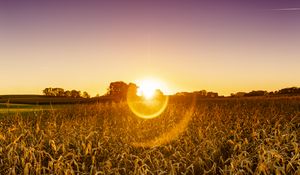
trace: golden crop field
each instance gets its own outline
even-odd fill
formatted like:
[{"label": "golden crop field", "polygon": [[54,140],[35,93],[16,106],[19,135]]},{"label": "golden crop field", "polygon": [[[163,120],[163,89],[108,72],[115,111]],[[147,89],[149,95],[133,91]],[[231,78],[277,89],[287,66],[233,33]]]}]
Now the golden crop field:
[{"label": "golden crop field", "polygon": [[35,112],[0,114],[0,174],[300,174],[300,97],[295,97],[271,98],[240,98],[206,99],[177,99],[171,100],[163,114],[157,118],[149,119],[143,119],[135,116],[130,110],[126,103],[71,105],[59,110],[33,111]]}]

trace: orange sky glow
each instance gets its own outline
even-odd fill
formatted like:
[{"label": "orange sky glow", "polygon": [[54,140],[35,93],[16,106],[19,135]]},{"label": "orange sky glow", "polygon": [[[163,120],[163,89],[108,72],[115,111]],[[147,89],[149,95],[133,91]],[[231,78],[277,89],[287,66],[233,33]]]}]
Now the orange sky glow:
[{"label": "orange sky glow", "polygon": [[[105,93],[110,82],[117,81],[134,82],[152,77],[164,83],[169,95],[181,91],[195,91],[204,89],[210,91],[219,92],[222,96],[241,91],[262,90],[272,91],[291,86],[300,86],[300,32],[299,13],[295,13],[283,11],[252,11],[257,8],[242,10],[243,6],[236,8],[224,6],[206,6],[195,3],[180,4],[182,2],[155,4],[126,2],[125,4],[121,3],[107,3],[99,5],[70,5],[67,11],[63,6],[19,6],[16,11],[4,11],[0,9],[0,45],[0,94],[41,94],[43,89],[47,87],[61,87],[67,89],[75,89],[89,92],[92,96]],[[219,10],[211,10],[213,7]]]}]

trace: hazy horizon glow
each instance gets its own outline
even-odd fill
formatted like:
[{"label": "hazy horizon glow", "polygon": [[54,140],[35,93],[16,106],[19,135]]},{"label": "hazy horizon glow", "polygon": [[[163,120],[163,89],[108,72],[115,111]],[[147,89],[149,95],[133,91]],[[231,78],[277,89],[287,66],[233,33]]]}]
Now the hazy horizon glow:
[{"label": "hazy horizon glow", "polygon": [[63,0],[59,2],[46,1],[8,2],[0,2],[0,83],[0,94],[41,94],[43,89],[47,87],[61,87],[67,89],[75,89],[88,92],[92,95],[105,93],[110,82],[117,81],[132,82],[150,77],[157,78],[165,83],[170,93],[181,91],[195,91],[204,89],[217,92],[224,95],[240,91],[263,90],[271,91],[290,86],[300,86],[300,2],[279,0],[275,2],[270,0],[245,2],[237,2],[229,1],[225,2],[175,1],[111,1],[78,1],[68,2]]}]

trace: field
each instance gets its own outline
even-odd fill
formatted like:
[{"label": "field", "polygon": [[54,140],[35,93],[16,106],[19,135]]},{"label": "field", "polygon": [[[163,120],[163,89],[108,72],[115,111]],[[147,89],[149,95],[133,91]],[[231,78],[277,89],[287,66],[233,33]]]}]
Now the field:
[{"label": "field", "polygon": [[41,95],[0,95],[0,103],[6,104],[7,103],[14,104],[18,104],[37,105],[42,105],[61,104],[71,104],[82,103],[103,101],[112,100],[108,97],[94,98],[87,99],[83,98],[60,97],[49,97]]},{"label": "field", "polygon": [[[129,109],[125,102],[117,103],[107,103],[67,105],[56,110],[40,110],[23,112],[17,111],[0,113],[0,174],[300,174],[300,97],[275,97],[271,98],[263,97],[261,98],[229,98],[203,99],[181,98],[171,99],[165,112],[159,117],[147,120],[136,117]],[[6,109],[2,104],[2,111]]]},{"label": "field", "polygon": [[25,113],[30,113],[32,114],[34,112],[41,111],[54,110],[58,110],[70,105],[65,104],[55,105],[42,105],[18,104],[0,103],[0,114],[4,115],[7,114]]}]

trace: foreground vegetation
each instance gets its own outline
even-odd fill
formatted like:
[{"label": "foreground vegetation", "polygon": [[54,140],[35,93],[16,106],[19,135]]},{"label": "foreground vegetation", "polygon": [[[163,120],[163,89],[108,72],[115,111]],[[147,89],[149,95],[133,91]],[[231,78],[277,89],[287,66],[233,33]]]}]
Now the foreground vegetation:
[{"label": "foreground vegetation", "polygon": [[182,173],[195,174],[300,174],[300,98],[294,97],[287,98],[207,99],[194,100],[184,98],[171,100],[165,112],[157,118],[146,120],[133,116],[126,103],[69,105],[60,110],[37,111],[29,113],[2,113],[0,119],[0,174],[152,174],[178,174]]}]

